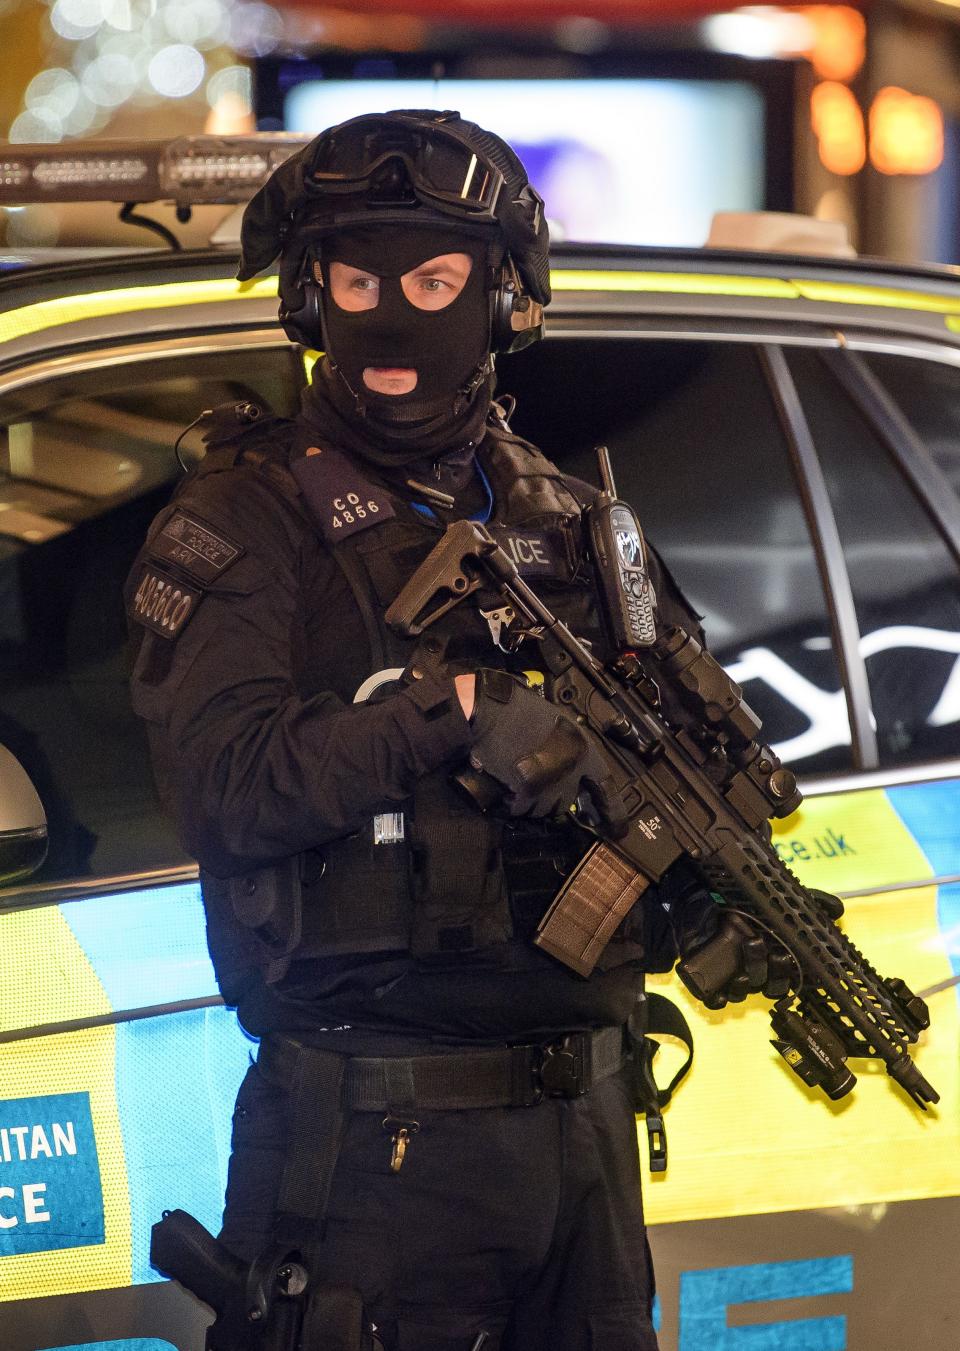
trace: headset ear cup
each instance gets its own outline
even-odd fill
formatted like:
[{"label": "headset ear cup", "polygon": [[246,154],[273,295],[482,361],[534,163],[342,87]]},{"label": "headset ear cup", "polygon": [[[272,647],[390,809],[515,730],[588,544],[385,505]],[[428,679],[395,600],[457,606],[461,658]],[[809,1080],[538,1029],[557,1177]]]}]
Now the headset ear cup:
[{"label": "headset ear cup", "polygon": [[305,280],[302,286],[303,304],[295,310],[290,310],[285,307],[281,307],[279,316],[281,324],[287,336],[291,341],[316,350],[323,350],[324,344],[321,310],[320,287],[310,281]]},{"label": "headset ear cup", "polygon": [[506,353],[518,351],[543,337],[543,307],[518,287],[512,270],[504,268],[491,294],[491,350],[495,353]]}]

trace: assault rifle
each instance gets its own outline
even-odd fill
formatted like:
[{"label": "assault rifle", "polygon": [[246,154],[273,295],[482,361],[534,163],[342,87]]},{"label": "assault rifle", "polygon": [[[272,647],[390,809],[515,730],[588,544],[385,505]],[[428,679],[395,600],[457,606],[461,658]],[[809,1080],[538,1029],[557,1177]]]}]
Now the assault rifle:
[{"label": "assault rifle", "polygon": [[[537,641],[549,699],[570,711],[600,739],[613,785],[629,818],[628,832],[615,839],[596,822],[596,840],[556,896],[538,928],[535,944],[583,976],[588,976],[625,915],[680,857],[695,865],[707,889],[790,952],[797,973],[790,992],[771,1007],[774,1047],[800,1079],[839,1100],[857,1081],[845,1062],[852,1056],[882,1060],[890,1075],[923,1110],[940,1097],[913,1063],[908,1048],[930,1024],[926,1004],[899,978],[882,978],[833,921],[843,910],[838,900],[807,889],[783,863],[769,839],[768,818],[789,816],[802,802],[794,776],[759,739],[760,721],[744,701],[742,691],[694,637],[678,626],[658,630],[650,621],[653,599],[643,561],[643,539],[629,506],[616,501],[606,453],[600,449],[604,491],[587,513],[593,556],[616,656],[603,666],[523,581],[515,564],[484,526],[466,519],[453,523],[386,612],[386,621],[404,636],[417,637],[452,607],[480,590],[497,594],[501,642]],[[710,943],[678,967],[678,974],[694,995],[709,1006],[736,970],[729,945]],[[480,804],[491,802],[490,785],[468,770],[456,776]]]}]

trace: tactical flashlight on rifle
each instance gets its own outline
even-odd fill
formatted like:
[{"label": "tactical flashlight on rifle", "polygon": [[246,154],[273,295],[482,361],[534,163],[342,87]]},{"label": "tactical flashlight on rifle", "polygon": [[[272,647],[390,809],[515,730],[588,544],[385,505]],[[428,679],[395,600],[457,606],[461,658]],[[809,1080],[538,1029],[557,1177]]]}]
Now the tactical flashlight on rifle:
[{"label": "tactical flashlight on rifle", "polygon": [[[614,657],[603,666],[538,597],[488,530],[474,521],[455,521],[386,612],[387,622],[404,636],[418,636],[448,610],[482,588],[496,591],[515,616],[515,642],[537,641],[550,699],[563,706],[599,739],[609,776],[630,823],[624,835],[614,838],[597,825],[597,839],[565,882],[539,925],[535,944],[581,975],[588,976],[626,914],[679,858],[691,861],[709,891],[789,952],[797,971],[792,991],[771,1008],[775,1048],[798,1077],[835,1099],[845,1096],[857,1082],[846,1061],[858,1057],[881,1060],[892,1077],[923,1110],[940,1097],[915,1066],[907,1049],[930,1024],[926,1006],[899,978],[883,979],[837,926],[841,902],[804,886],[783,863],[768,837],[767,819],[792,814],[802,801],[794,775],[760,739],[760,721],[744,700],[740,688],[693,636],[678,626],[656,629],[643,533],[630,508],[616,499],[606,450],[599,450],[603,489],[585,517]],[[698,999],[710,1006],[739,967],[738,953],[718,937],[680,964],[677,972]]]}]

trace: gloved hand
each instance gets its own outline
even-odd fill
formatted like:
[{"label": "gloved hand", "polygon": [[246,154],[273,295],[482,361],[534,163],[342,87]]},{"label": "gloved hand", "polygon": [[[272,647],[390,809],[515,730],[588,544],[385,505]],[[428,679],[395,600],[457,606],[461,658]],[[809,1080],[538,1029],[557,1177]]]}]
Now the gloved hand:
[{"label": "gloved hand", "polygon": [[574,716],[528,688],[520,679],[500,670],[483,669],[476,673],[476,700],[472,720],[476,736],[469,756],[472,769],[487,774],[504,787],[503,803],[511,816],[561,817],[584,791],[589,795],[590,805],[603,826],[617,838],[628,830],[627,818],[593,734],[579,724]]},{"label": "gloved hand", "polygon": [[721,1009],[729,1002],[742,1002],[750,993],[761,993],[772,1001],[782,998],[799,977],[794,958],[776,938],[744,916],[717,904],[704,889],[689,893],[670,907],[680,958],[677,973],[694,995],[708,1008]]}]

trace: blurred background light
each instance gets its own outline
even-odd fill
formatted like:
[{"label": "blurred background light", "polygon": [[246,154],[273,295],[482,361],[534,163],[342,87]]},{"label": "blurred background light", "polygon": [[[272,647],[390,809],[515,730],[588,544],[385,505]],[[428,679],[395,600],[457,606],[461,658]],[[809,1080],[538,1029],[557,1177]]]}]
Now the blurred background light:
[{"label": "blurred background light", "polygon": [[201,84],[205,71],[205,60],[195,47],[184,44],[174,44],[163,48],[152,57],[148,69],[149,80],[154,89],[164,97],[181,98],[193,93]]},{"label": "blurred background light", "polygon": [[880,172],[886,174],[924,174],[934,172],[942,163],[944,151],[944,124],[942,110],[933,99],[913,94],[901,88],[889,86],[878,91],[869,111],[870,157],[872,165]]},{"label": "blurred background light", "polygon": [[850,82],[863,66],[866,53],[866,21],[859,11],[847,5],[821,5],[805,6],[802,12],[812,30],[813,40],[807,52],[816,71],[823,79]]},{"label": "blurred background light", "polygon": [[815,39],[815,30],[806,13],[806,7],[797,9],[766,6],[748,6],[730,13],[714,15],[703,21],[703,32],[708,45],[714,49],[756,59],[769,59],[781,56],[805,53],[812,47]]},{"label": "blurred background light", "polygon": [[120,53],[106,53],[97,57],[86,66],[80,80],[82,90],[94,105],[115,109],[130,97],[138,85],[138,71],[133,61],[127,56]]},{"label": "blurred background light", "polygon": [[134,26],[134,12],[130,0],[103,0],[103,11],[105,23],[115,29],[123,31],[131,31]]},{"label": "blurred background light", "polygon": [[228,6],[218,0],[172,0],[163,7],[162,20],[167,32],[171,38],[205,49],[222,44],[229,39],[230,30]]},{"label": "blurred background light", "polygon": [[218,71],[207,81],[205,93],[210,109],[204,127],[206,133],[219,135],[247,134],[256,129],[252,103],[253,97],[252,74],[246,66],[232,65]]},{"label": "blurred background light", "polygon": [[80,85],[73,73],[59,66],[42,71],[34,77],[25,91],[24,100],[27,109],[42,108],[63,122],[76,108],[80,95]]},{"label": "blurred background light", "polygon": [[65,39],[72,41],[81,41],[96,32],[100,25],[98,21],[88,26],[78,24],[70,18],[68,13],[70,0],[58,0],[51,11],[50,22],[55,32]]},{"label": "blurred background light", "polygon": [[260,57],[268,55],[277,49],[281,42],[283,34],[283,19],[277,10],[271,5],[254,0],[253,3],[239,4],[232,7],[230,15],[229,41],[236,51],[245,55]]},{"label": "blurred background light", "polygon": [[248,67],[240,65],[232,65],[221,69],[211,76],[206,85],[206,98],[212,108],[218,101],[227,95],[233,95],[240,99],[248,109],[252,108],[252,98],[253,92],[252,73]]},{"label": "blurred background light", "polygon": [[80,30],[94,31],[102,25],[105,20],[103,0],[57,0],[53,10],[60,15],[64,22]]},{"label": "blurred background light", "polygon": [[702,30],[707,44],[714,49],[756,59],[768,59],[804,55],[823,79],[849,82],[857,73],[864,63],[866,47],[866,22],[859,11],[847,5],[813,4],[790,6],[745,6],[728,13],[713,15],[703,21]]},{"label": "blurred background light", "polygon": [[[48,65],[30,81],[7,134],[12,140],[49,142],[102,132],[123,111],[122,135],[156,134],[145,119],[162,98],[184,103],[183,131],[195,126],[227,134],[254,130],[251,73],[237,59],[245,52],[255,55],[273,51],[286,40],[283,15],[263,0],[79,0],[38,0]],[[0,14],[13,1],[0,0]],[[218,74],[224,76],[218,84],[209,82]]]},{"label": "blurred background light", "polygon": [[63,138],[63,123],[46,107],[40,106],[28,109],[15,118],[8,132],[8,141],[18,143],[57,143]]},{"label": "blurred background light", "polygon": [[855,174],[862,168],[866,160],[866,140],[863,114],[853,92],[844,84],[834,81],[824,81],[814,87],[811,97],[811,124],[818,143],[819,155],[822,163],[830,172],[843,176]]}]

